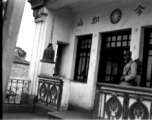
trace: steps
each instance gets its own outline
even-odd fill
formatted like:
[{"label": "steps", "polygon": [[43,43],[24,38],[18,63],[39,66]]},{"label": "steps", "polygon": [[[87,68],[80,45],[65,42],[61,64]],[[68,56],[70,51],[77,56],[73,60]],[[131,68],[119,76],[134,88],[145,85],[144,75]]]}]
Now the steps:
[{"label": "steps", "polygon": [[72,119],[92,119],[92,115],[93,115],[92,111],[84,110],[80,108],[74,107],[69,107],[68,111],[60,111],[52,112],[48,112],[48,115],[49,119],[61,119],[65,120]]},{"label": "steps", "polygon": [[46,106],[40,103],[36,103],[34,106],[34,111],[32,112],[38,116],[43,117],[48,117],[48,112],[53,112],[58,111],[54,108],[49,106]]},{"label": "steps", "polygon": [[72,119],[92,119],[92,115],[93,115],[92,111],[84,110],[84,109],[73,106],[69,106],[68,110],[66,111],[58,111],[54,108],[50,106],[46,106],[40,103],[36,103],[34,106],[34,114],[36,114],[38,116],[43,117],[47,117],[49,119],[61,119],[65,120]]},{"label": "steps", "polygon": [[88,112],[76,111],[65,111],[61,112],[63,111],[60,111],[56,112],[49,112],[48,114],[48,118],[51,119],[61,119],[65,120],[72,119],[92,119],[92,114],[88,113],[90,112],[86,113]]}]

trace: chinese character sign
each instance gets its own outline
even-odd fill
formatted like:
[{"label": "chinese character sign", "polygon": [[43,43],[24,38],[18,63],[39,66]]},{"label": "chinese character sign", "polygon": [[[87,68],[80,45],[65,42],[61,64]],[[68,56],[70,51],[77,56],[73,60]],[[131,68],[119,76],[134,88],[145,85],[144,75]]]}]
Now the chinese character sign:
[{"label": "chinese character sign", "polygon": [[135,12],[139,15],[137,16],[140,16],[142,12],[143,9],[144,11],[145,7],[143,7],[140,5],[133,11]]}]

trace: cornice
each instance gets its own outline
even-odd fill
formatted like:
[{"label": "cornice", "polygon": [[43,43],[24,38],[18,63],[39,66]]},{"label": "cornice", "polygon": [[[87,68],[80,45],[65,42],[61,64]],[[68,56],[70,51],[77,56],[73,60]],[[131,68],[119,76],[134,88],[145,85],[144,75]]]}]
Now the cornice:
[{"label": "cornice", "polygon": [[58,1],[62,1],[60,0],[45,0],[45,4],[58,2]]},{"label": "cornice", "polygon": [[31,5],[33,10],[41,7],[45,5],[45,0],[28,0],[28,1]]},{"label": "cornice", "polygon": [[35,19],[35,23],[42,22],[44,22],[46,18],[46,17],[48,14],[44,12],[44,7],[41,7],[41,8],[33,10],[33,16]]},{"label": "cornice", "polygon": [[49,3],[54,3],[60,1],[58,0],[29,0],[27,1],[31,4],[32,8],[32,9],[36,9],[41,7]]}]

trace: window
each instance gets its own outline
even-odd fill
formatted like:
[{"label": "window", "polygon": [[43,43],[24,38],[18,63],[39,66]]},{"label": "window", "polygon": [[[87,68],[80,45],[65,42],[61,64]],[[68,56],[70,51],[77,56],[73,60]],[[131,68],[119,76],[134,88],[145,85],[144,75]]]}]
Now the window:
[{"label": "window", "polygon": [[88,36],[84,36],[78,37],[78,42],[77,51],[76,60],[75,71],[74,80],[76,81],[83,82],[87,82],[88,73],[89,67],[90,58],[90,54],[92,39],[92,35],[86,35]]},{"label": "window", "polygon": [[109,35],[106,39],[106,48],[111,48],[122,47],[126,47],[130,46],[130,39],[131,35],[127,33],[123,35],[122,33],[120,34],[113,34]]}]

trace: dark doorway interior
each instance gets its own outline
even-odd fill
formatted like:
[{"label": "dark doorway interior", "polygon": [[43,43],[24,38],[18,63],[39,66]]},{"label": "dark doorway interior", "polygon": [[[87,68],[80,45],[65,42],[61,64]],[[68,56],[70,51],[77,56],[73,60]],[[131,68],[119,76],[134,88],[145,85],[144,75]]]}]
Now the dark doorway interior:
[{"label": "dark doorway interior", "polygon": [[144,36],[144,45],[143,60],[143,72],[140,86],[145,87],[152,87],[152,28],[147,28],[143,31],[145,31],[144,34],[145,38]]},{"label": "dark doorway interior", "polygon": [[121,74],[122,76],[123,66],[124,66],[123,59],[123,51],[125,50],[129,50],[130,48],[131,33],[131,29],[127,30],[119,31],[117,31],[106,33],[104,33],[101,35],[102,37],[100,57],[99,65],[98,76],[98,82],[110,83],[115,84],[119,84],[120,80],[119,81]]},{"label": "dark doorway interior", "polygon": [[56,76],[60,76],[60,72],[62,60],[63,49],[64,50],[66,45],[61,43],[57,43],[57,52],[56,57],[54,70],[54,74],[52,75]]}]

